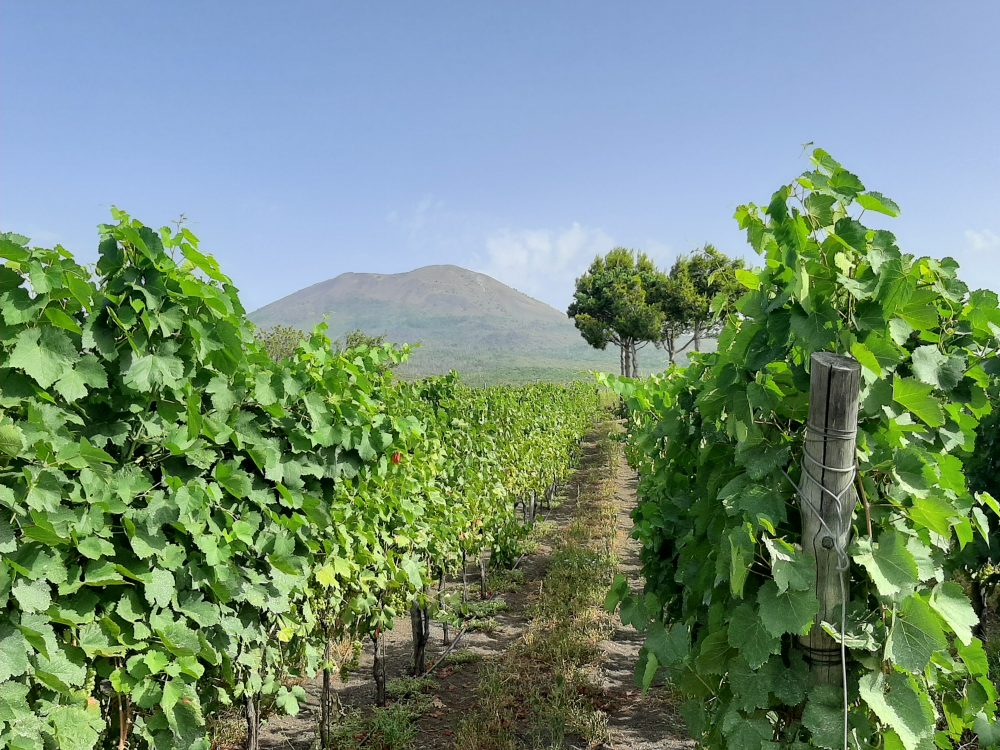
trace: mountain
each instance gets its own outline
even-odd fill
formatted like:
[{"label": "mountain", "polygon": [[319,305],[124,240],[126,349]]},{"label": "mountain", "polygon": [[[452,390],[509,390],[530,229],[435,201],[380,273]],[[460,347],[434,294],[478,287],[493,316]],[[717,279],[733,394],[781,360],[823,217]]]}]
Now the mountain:
[{"label": "mountain", "polygon": [[[588,346],[565,314],[484,274],[451,265],[434,265],[399,274],[346,273],[296,292],[250,314],[251,319],[260,327],[282,324],[308,330],[328,316],[333,339],[357,328],[396,343],[421,344],[400,372],[415,377],[457,370],[469,381],[520,382],[539,379],[561,381],[583,376],[590,370],[618,371],[618,350],[611,347],[602,352]],[[657,363],[664,357],[657,351]]]}]

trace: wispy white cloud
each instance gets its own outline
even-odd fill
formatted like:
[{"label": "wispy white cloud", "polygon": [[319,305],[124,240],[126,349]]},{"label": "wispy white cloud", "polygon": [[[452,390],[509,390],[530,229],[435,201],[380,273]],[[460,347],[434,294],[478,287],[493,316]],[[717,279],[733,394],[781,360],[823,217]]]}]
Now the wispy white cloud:
[{"label": "wispy white cloud", "polygon": [[491,215],[460,210],[433,195],[425,195],[408,207],[389,211],[385,217],[386,222],[398,231],[400,240],[413,260],[412,267],[435,263],[454,263],[489,275],[562,311],[566,309],[572,298],[576,278],[583,274],[596,255],[606,253],[618,243],[645,251],[662,267],[668,268],[677,254],[671,246],[652,238],[642,241],[616,239],[609,231],[577,221],[564,226],[529,228],[498,225],[497,219]]},{"label": "wispy white cloud", "polygon": [[995,252],[1000,251],[1000,235],[989,229],[966,229],[965,236],[969,249],[975,252]]},{"label": "wispy white cloud", "polygon": [[614,239],[602,229],[588,227],[576,222],[561,229],[504,229],[487,234],[484,241],[485,257],[476,269],[528,294],[552,305],[558,309],[565,310],[571,300],[575,279],[583,273],[596,255],[606,252],[614,246]]},{"label": "wispy white cloud", "polygon": [[985,229],[967,229],[964,233],[965,243],[953,253],[961,266],[959,275],[972,289],[985,288],[1000,290],[1000,234],[993,230]]},{"label": "wispy white cloud", "polygon": [[445,202],[432,195],[425,195],[408,211],[401,213],[395,210],[389,212],[386,216],[386,220],[389,224],[397,226],[403,229],[411,240],[415,240],[432,225],[445,210]]}]

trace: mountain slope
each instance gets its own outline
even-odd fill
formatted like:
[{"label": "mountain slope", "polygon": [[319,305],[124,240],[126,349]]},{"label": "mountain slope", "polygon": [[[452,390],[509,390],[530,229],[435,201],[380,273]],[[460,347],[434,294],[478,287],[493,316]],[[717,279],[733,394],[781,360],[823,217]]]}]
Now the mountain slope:
[{"label": "mountain slope", "polygon": [[251,313],[251,320],[264,327],[280,323],[307,330],[328,316],[334,339],[353,329],[386,336],[389,341],[421,345],[401,372],[416,377],[455,369],[473,381],[567,380],[595,369],[617,371],[618,355],[614,348],[601,352],[588,347],[565,314],[488,276],[455,266],[435,265],[400,274],[370,274],[346,273],[294,293]]}]

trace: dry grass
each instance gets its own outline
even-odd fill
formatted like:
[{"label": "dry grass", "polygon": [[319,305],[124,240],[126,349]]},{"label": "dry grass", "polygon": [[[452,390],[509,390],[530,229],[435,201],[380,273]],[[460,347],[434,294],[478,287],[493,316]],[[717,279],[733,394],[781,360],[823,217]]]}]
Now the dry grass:
[{"label": "dry grass", "polygon": [[482,667],[476,712],[460,725],[454,744],[455,750],[543,750],[568,747],[595,748],[608,741],[607,716],[598,708],[602,692],[591,676],[602,655],[599,643],[610,633],[610,619],[601,606],[617,567],[615,552],[617,511],[613,493],[618,446],[611,438],[612,425],[606,425],[599,434],[597,460],[578,476],[583,485],[576,518],[559,540],[525,634],[504,655]]}]

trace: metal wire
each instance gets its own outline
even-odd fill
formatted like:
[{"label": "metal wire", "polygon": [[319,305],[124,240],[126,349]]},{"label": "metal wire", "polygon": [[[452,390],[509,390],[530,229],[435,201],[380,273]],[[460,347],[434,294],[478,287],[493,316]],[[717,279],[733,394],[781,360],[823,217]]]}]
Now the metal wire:
[{"label": "metal wire", "polygon": [[[798,483],[794,482],[787,472],[782,470],[786,477],[795,488],[796,494],[802,503],[809,507],[832,542],[831,550],[837,562],[837,572],[843,574],[850,569],[850,561],[846,543],[841,540],[848,536],[850,525],[849,519],[846,528],[831,529],[820,510],[803,491],[803,480],[810,482],[833,502],[839,527],[844,523],[843,504],[844,498],[852,491],[858,469],[856,461],[849,467],[830,467],[803,449],[802,474]],[[844,575],[838,575],[841,604],[841,627],[839,637],[841,662],[843,701],[843,750],[849,750],[849,699],[846,644],[845,639],[847,624],[847,596]],[[825,442],[832,440],[856,440],[858,430],[840,430],[807,423],[805,431],[804,442]],[[821,479],[816,477],[810,466],[823,472],[832,472],[848,477],[845,486],[840,491],[835,493],[823,485]],[[812,544],[815,550],[815,537]]]}]

